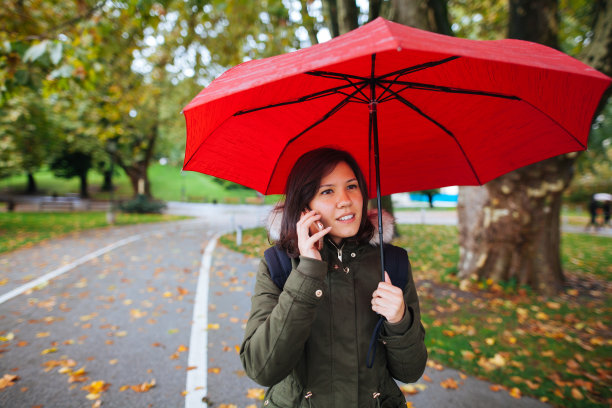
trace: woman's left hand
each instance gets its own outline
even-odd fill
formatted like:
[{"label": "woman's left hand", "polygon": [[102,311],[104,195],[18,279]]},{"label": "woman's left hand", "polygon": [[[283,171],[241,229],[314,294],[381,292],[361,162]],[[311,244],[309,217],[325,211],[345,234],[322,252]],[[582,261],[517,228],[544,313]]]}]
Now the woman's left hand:
[{"label": "woman's left hand", "polygon": [[405,307],[402,289],[392,285],[391,281],[387,272],[385,270],[385,282],[380,282],[377,289],[373,292],[372,301],[372,310],[383,316],[391,323],[398,323],[403,318],[405,311]]}]

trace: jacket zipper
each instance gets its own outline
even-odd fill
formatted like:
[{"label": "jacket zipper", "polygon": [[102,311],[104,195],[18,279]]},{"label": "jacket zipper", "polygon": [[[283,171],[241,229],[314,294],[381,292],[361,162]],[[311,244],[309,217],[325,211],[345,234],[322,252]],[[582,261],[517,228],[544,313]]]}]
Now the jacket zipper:
[{"label": "jacket zipper", "polygon": [[[334,336],[333,329],[334,321],[333,298],[333,289],[331,279],[331,274],[327,274],[329,291],[330,305],[330,344],[331,354],[330,352],[331,360],[331,386],[333,391],[334,364],[333,366],[334,356],[334,347],[333,340]],[[330,238],[329,241],[331,244],[337,251],[338,258],[340,262],[340,265],[342,265],[342,250],[345,244],[344,242],[339,248]],[[310,399],[308,399],[309,403],[310,405]]]},{"label": "jacket zipper", "polygon": [[307,400],[308,404],[308,407],[311,408],[311,401],[312,393],[313,392],[309,391],[305,394],[304,398]]}]

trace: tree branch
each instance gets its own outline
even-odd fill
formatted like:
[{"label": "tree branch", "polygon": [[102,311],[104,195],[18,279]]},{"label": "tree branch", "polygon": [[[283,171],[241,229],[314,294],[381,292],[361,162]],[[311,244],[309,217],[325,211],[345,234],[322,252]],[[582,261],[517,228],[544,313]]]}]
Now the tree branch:
[{"label": "tree branch", "polygon": [[45,34],[31,35],[27,36],[23,38],[15,40],[18,42],[25,41],[41,40],[44,39],[48,39],[55,36],[54,33],[66,27],[72,26],[76,24],[81,21],[89,19],[93,14],[104,6],[104,2],[102,1],[95,6],[88,10],[84,13],[71,19],[65,21],[49,29],[45,30]]}]

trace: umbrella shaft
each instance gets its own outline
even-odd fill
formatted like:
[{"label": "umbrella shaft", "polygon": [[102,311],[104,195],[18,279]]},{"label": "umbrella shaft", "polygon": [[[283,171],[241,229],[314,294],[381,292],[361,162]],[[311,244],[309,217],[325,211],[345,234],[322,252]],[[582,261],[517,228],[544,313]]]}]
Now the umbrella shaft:
[{"label": "umbrella shaft", "polygon": [[377,121],[377,101],[371,101],[369,105],[370,125],[370,131],[373,141],[375,165],[376,184],[378,219],[378,228],[380,248],[381,274],[381,281],[385,280],[384,258],[383,243],[382,207],[380,177],[379,152],[378,132]]}]

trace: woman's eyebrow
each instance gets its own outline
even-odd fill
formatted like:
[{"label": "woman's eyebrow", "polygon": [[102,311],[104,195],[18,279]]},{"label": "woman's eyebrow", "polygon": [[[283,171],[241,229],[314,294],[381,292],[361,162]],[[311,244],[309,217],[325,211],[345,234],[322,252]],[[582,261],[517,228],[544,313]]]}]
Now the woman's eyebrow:
[{"label": "woman's eyebrow", "polygon": [[[332,187],[336,185],[332,184],[321,184],[319,188],[328,187]],[[348,180],[344,183],[346,184],[357,181],[357,179],[355,178],[353,178]]]}]

